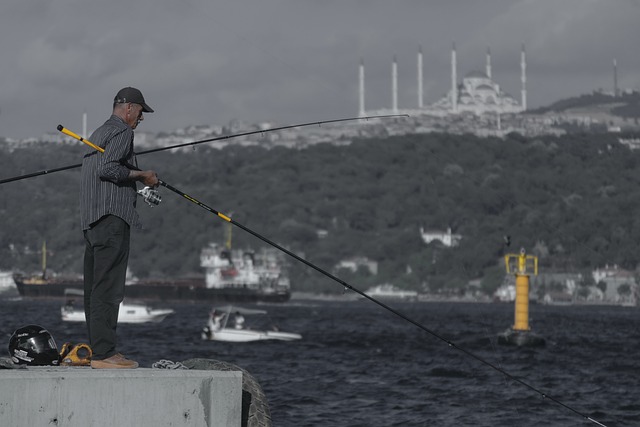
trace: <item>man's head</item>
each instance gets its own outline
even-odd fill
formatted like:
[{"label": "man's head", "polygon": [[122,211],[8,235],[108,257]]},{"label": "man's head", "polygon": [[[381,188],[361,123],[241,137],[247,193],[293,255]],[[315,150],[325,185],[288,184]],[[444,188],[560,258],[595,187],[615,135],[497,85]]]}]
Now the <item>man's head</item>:
[{"label": "man's head", "polygon": [[147,105],[141,91],[132,87],[125,87],[116,94],[113,105],[113,112],[124,120],[129,125],[134,129],[135,129],[141,120],[144,120],[142,112],[150,113],[155,111],[151,107]]}]

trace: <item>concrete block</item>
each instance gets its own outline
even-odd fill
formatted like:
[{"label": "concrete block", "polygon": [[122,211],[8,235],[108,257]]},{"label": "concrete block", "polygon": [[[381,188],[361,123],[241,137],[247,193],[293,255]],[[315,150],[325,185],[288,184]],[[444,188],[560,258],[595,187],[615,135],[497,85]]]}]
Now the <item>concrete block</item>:
[{"label": "concrete block", "polygon": [[45,426],[68,427],[158,427],[163,426],[208,427],[228,427],[241,425],[242,399],[242,373],[238,371],[226,371],[140,368],[136,369],[93,370],[87,367],[30,367],[26,369],[0,370],[0,426],[23,427]]}]

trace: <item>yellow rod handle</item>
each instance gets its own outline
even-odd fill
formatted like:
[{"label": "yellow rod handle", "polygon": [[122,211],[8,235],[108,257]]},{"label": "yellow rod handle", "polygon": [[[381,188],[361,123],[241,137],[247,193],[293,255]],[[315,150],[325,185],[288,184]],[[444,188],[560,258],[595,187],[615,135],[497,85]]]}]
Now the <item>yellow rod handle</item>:
[{"label": "yellow rod handle", "polygon": [[80,136],[62,126],[63,125],[58,125],[57,129],[61,132],[78,140],[93,148],[98,151],[102,153],[104,153],[104,149],[94,144]]}]

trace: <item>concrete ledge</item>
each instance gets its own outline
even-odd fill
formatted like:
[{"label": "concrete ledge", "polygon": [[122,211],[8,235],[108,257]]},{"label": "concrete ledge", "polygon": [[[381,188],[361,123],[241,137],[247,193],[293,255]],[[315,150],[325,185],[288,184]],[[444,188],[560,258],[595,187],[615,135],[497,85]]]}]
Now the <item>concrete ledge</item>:
[{"label": "concrete ledge", "polygon": [[87,367],[30,367],[26,369],[0,370],[0,426],[25,427],[41,426],[98,427],[102,426],[117,427],[134,427],[183,426],[194,427],[240,426],[242,407],[242,372],[236,371],[184,370],[138,368],[134,369],[94,370]]}]

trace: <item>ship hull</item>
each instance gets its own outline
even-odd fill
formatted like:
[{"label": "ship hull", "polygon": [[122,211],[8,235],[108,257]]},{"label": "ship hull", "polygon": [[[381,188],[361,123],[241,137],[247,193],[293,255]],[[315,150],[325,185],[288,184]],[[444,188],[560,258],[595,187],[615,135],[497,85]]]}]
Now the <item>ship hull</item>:
[{"label": "ship hull", "polygon": [[[168,280],[159,282],[147,281],[143,283],[128,284],[125,288],[125,298],[146,301],[183,301],[223,303],[287,302],[290,298],[289,290],[275,291],[270,289],[266,292],[260,289],[249,288],[241,285],[223,288],[206,288],[203,281],[192,280],[172,281]],[[23,277],[15,276],[14,280],[19,293],[23,298],[65,298],[65,289],[76,289],[83,290],[83,279],[77,279],[40,281],[39,283],[29,283]]]}]

